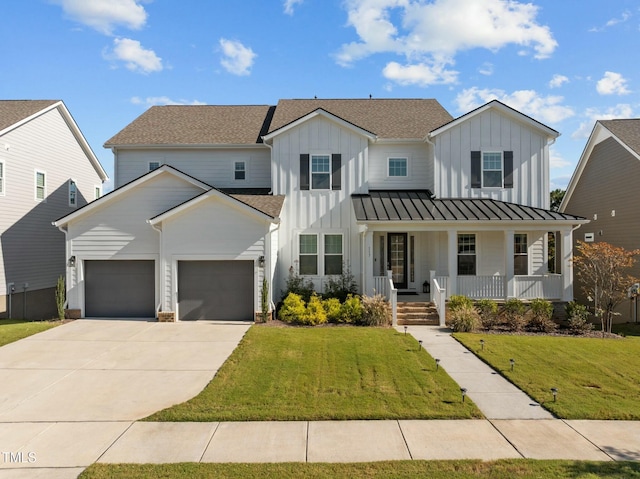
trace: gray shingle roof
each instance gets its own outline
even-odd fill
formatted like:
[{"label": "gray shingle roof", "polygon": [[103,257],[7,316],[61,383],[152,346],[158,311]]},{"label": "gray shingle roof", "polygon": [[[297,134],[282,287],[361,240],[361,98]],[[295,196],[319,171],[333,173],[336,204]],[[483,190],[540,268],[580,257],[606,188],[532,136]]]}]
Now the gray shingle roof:
[{"label": "gray shingle roof", "polygon": [[580,221],[586,219],[581,217],[547,210],[489,199],[435,199],[429,190],[418,190],[416,191],[370,191],[368,195],[362,194],[352,195],[352,201],[357,221],[484,221],[545,220],[571,220]]},{"label": "gray shingle roof", "polygon": [[639,155],[640,155],[640,119],[616,119],[612,120],[600,120],[600,123]]},{"label": "gray shingle roof", "polygon": [[0,100],[0,130],[3,130],[28,117],[46,108],[51,105],[60,101],[61,100]]},{"label": "gray shingle roof", "polygon": [[129,145],[219,145],[223,144],[246,145],[261,143],[261,136],[266,134],[273,108],[267,105],[231,105],[227,106],[211,105],[170,105],[170,106],[153,106],[105,143],[105,147]]},{"label": "gray shingle roof", "polygon": [[297,99],[288,100],[279,100],[269,131],[270,133],[320,108],[363,129],[375,134],[380,138],[407,139],[424,138],[432,130],[452,120],[452,116],[434,99]]}]

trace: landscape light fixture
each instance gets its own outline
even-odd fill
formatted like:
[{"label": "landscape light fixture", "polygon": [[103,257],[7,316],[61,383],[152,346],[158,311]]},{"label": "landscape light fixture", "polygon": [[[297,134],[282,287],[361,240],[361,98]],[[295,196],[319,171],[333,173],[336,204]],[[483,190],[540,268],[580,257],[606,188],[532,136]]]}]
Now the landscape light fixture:
[{"label": "landscape light fixture", "polygon": [[404,328],[404,333],[406,337],[408,327],[405,325]]},{"label": "landscape light fixture", "polygon": [[480,339],[481,349],[483,351],[484,351],[484,347],[485,343],[484,339]]},{"label": "landscape light fixture", "polygon": [[555,402],[556,402],[558,391],[558,389],[554,387],[555,388],[551,388],[551,392],[553,393],[554,401]]},{"label": "landscape light fixture", "polygon": [[511,359],[510,360],[511,371],[515,370],[514,369],[515,361],[513,358]]},{"label": "landscape light fixture", "polygon": [[422,345],[423,341],[421,340],[417,341],[419,342],[419,350],[423,349],[422,348]]},{"label": "landscape light fixture", "polygon": [[465,388],[460,388],[460,390],[462,397],[462,401],[464,404],[465,400],[466,394],[467,393],[467,389]]},{"label": "landscape light fixture", "polygon": [[439,367],[440,359],[436,358],[435,360],[436,366],[436,371],[438,371]]}]

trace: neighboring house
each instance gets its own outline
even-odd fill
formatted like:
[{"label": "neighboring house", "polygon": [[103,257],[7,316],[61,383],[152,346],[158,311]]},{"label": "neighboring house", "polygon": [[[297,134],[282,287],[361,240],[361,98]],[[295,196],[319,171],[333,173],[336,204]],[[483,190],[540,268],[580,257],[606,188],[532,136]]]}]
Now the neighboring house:
[{"label": "neighboring house", "polygon": [[108,177],[63,102],[51,100],[0,100],[0,317],[8,317],[32,319],[52,318],[56,315],[55,288],[58,277],[66,273],[65,237],[50,225],[53,220],[74,211],[100,196],[103,183]]},{"label": "neighboring house", "polygon": [[[277,106],[154,106],[104,144],[115,152],[115,192],[55,222],[67,235],[68,255],[76,260],[67,272],[70,305],[86,316],[154,315],[159,311],[177,312],[178,319],[250,319],[259,307],[262,278],[267,278],[272,301],[278,301],[291,267],[322,291],[328,276],[339,274],[347,264],[364,293],[389,292],[388,271],[398,292],[422,292],[424,284],[443,287],[446,293],[501,299],[544,297],[560,301],[573,298],[570,253],[573,227],[586,222],[585,218],[549,211],[549,146],[559,133],[495,100],[455,120],[437,101],[425,99],[313,100],[281,100]],[[559,241],[567,247],[560,274],[547,274],[547,234],[550,230],[560,232]],[[126,280],[135,271],[136,280]]]},{"label": "neighboring house", "polygon": [[[573,211],[589,219],[589,224],[574,233],[574,241],[595,242],[605,242],[630,250],[640,248],[640,222],[638,218],[638,185],[640,185],[640,119],[597,120],[570,182],[559,211]],[[576,282],[576,297],[585,304],[589,303],[582,291],[580,283]],[[629,318],[629,306],[625,304],[618,308],[623,320]],[[631,273],[640,278],[640,265],[636,265]]]}]

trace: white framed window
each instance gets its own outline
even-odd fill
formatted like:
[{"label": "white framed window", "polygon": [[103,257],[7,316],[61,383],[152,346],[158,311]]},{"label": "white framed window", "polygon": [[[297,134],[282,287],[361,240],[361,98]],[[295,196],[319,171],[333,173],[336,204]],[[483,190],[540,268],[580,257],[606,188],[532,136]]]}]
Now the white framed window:
[{"label": "white framed window", "polygon": [[343,234],[324,234],[324,275],[338,275],[342,274],[343,256]]},{"label": "white framed window", "polygon": [[514,234],[514,275],[528,275],[528,249],[527,234]]},{"label": "white framed window", "polygon": [[38,201],[44,201],[46,198],[46,173],[41,171],[35,171],[35,199]]},{"label": "white framed window", "polygon": [[68,206],[73,207],[77,206],[77,185],[75,181],[71,179],[68,182]]},{"label": "white framed window", "polygon": [[155,161],[149,161],[148,164],[148,170],[149,172],[159,168],[161,165],[162,167],[162,162],[158,160],[153,160]]},{"label": "white framed window", "polygon": [[299,234],[299,275],[318,275],[318,234]]},{"label": "white framed window", "polygon": [[5,166],[4,162],[0,161],[0,196],[4,196],[5,194],[5,185],[6,179]]},{"label": "white framed window", "polygon": [[101,186],[97,185],[94,188],[94,199],[99,199],[102,195],[102,190]]},{"label": "white framed window", "polygon": [[388,159],[388,168],[387,172],[389,177],[408,177],[408,159],[404,157],[392,157]]},{"label": "white framed window", "polygon": [[238,161],[234,162],[234,179],[237,180],[245,180],[246,178],[246,162],[244,161]]},{"label": "white framed window", "polygon": [[321,155],[311,155],[311,190],[326,190],[331,189],[331,157],[327,154]]},{"label": "white framed window", "polygon": [[502,152],[482,152],[482,188],[503,188],[503,161]]},{"label": "white framed window", "polygon": [[476,275],[476,234],[458,234],[457,240],[458,252],[458,275]]}]

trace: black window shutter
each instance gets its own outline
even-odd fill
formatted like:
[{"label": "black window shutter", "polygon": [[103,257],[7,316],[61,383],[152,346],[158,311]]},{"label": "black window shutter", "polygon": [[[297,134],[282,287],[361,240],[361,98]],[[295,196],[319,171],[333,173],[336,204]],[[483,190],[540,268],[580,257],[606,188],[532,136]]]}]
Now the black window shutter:
[{"label": "black window shutter", "polygon": [[309,154],[300,154],[300,190],[310,190],[309,165]]},{"label": "black window shutter", "polygon": [[332,190],[341,190],[341,154],[331,154],[332,182]]},{"label": "black window shutter", "polygon": [[471,151],[471,188],[481,188],[482,184],[481,181],[482,167],[481,162],[481,151]]},{"label": "black window shutter", "polygon": [[513,151],[503,151],[504,163],[504,188],[513,188]]}]

